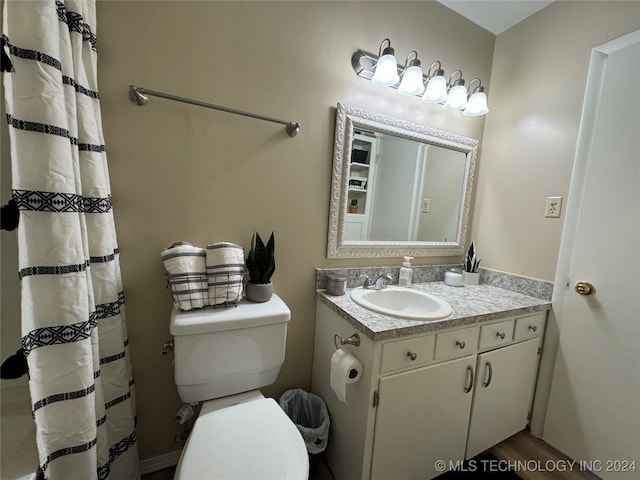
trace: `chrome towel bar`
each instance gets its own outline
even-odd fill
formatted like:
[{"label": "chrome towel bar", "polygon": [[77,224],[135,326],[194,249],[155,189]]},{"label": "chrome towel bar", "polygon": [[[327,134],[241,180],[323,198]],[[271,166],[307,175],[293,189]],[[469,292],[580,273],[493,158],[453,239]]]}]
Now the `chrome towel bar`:
[{"label": "chrome towel bar", "polygon": [[300,123],[296,122],[282,120],[258,114],[243,111],[227,107],[173,95],[144,88],[133,85],[129,85],[129,96],[131,101],[141,106],[146,105],[148,101],[148,96],[154,96],[166,99],[221,111],[234,114],[285,125],[287,134],[291,137],[295,137],[300,132]]}]

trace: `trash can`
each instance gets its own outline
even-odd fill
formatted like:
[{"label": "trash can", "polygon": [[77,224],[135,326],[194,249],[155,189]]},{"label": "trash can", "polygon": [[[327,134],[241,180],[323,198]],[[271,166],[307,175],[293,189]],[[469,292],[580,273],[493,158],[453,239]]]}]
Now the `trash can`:
[{"label": "trash can", "polygon": [[291,389],[283,393],[279,400],[280,406],[291,419],[301,433],[306,445],[309,456],[309,476],[312,477],[318,469],[319,455],[326,449],[328,438],[330,423],[329,415],[325,402],[318,396],[300,389]]}]

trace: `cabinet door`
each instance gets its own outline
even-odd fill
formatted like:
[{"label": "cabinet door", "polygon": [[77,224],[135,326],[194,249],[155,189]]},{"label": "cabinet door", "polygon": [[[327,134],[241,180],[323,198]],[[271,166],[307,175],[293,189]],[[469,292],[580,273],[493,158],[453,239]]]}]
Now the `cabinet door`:
[{"label": "cabinet door", "polygon": [[532,339],[527,341],[478,355],[477,371],[466,454],[467,459],[476,455],[525,428],[528,420],[528,413],[537,372],[539,339]]},{"label": "cabinet door", "polygon": [[376,416],[371,475],[371,480],[423,480],[431,478],[440,473],[434,469],[435,460],[459,460],[464,457],[476,357],[475,355],[382,378],[379,382],[379,403]]}]

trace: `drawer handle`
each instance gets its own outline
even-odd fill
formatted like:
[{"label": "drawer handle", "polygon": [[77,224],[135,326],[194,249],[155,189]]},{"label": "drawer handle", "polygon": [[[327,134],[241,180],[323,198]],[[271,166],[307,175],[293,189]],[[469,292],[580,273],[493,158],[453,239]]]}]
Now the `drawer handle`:
[{"label": "drawer handle", "polygon": [[504,332],[497,332],[496,336],[502,340],[504,340],[505,336],[506,336]]},{"label": "drawer handle", "polygon": [[417,358],[417,353],[409,351],[407,353],[407,357],[409,357],[411,361],[415,361]]},{"label": "drawer handle", "polygon": [[464,349],[466,345],[464,341],[458,341],[460,340],[456,341],[455,345],[459,347],[460,349]]},{"label": "drawer handle", "polygon": [[486,361],[485,368],[488,373],[488,377],[486,381],[481,384],[484,388],[488,387],[492,380],[492,366],[490,361]]},{"label": "drawer handle", "polygon": [[464,390],[464,393],[468,393],[472,390],[474,382],[474,374],[473,367],[469,366],[467,366],[468,377],[468,381],[467,385]]},{"label": "drawer handle", "polygon": [[537,326],[535,325],[529,325],[528,329],[532,331],[532,332],[536,332],[537,330]]}]

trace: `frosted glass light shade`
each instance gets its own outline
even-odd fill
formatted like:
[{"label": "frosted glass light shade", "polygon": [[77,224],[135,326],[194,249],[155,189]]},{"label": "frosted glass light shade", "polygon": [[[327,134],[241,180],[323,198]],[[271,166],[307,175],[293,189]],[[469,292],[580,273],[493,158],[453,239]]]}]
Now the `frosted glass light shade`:
[{"label": "frosted glass light shade", "polygon": [[487,98],[485,93],[481,92],[475,92],[469,99],[468,104],[463,113],[463,115],[468,116],[481,116],[487,114],[489,110],[487,104]]},{"label": "frosted glass light shade", "polygon": [[422,69],[419,66],[415,65],[407,68],[404,73],[402,81],[398,89],[398,93],[408,96],[420,95],[424,90]]},{"label": "frosted glass light shade", "polygon": [[462,85],[458,85],[451,88],[447,100],[443,106],[444,109],[451,110],[462,110],[466,108],[467,104],[467,93],[466,88]]},{"label": "frosted glass light shade", "polygon": [[375,71],[371,81],[375,86],[386,87],[392,86],[398,83],[399,79],[397,71],[397,63],[393,54],[385,54],[377,60]]},{"label": "frosted glass light shade", "polygon": [[427,84],[422,100],[427,103],[438,103],[443,102],[447,99],[446,82],[445,78],[442,76],[437,76],[430,79]]}]

